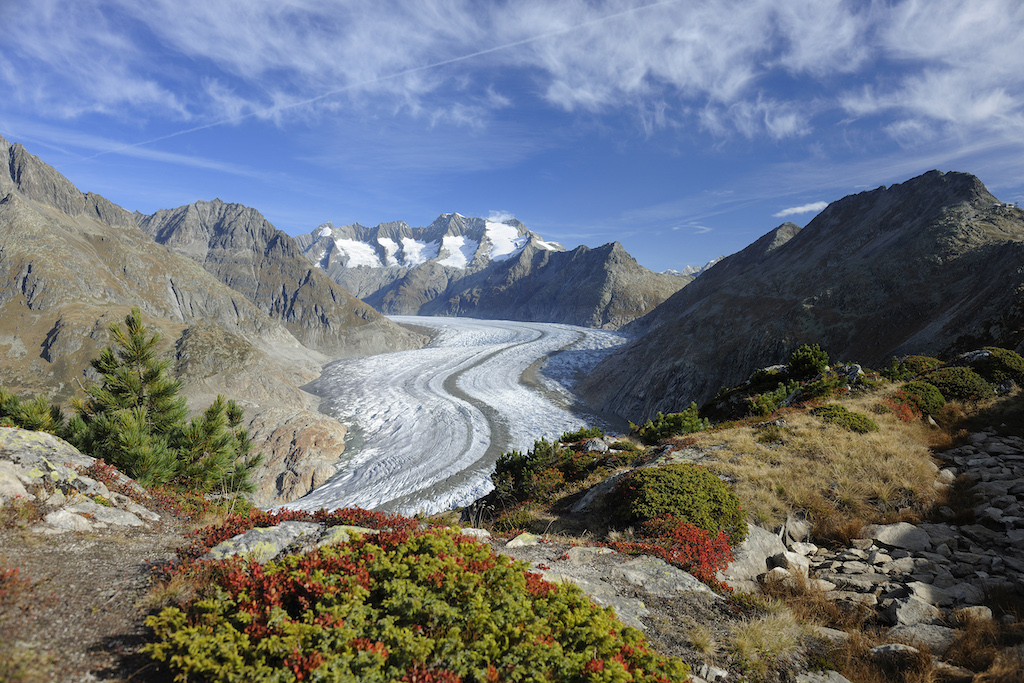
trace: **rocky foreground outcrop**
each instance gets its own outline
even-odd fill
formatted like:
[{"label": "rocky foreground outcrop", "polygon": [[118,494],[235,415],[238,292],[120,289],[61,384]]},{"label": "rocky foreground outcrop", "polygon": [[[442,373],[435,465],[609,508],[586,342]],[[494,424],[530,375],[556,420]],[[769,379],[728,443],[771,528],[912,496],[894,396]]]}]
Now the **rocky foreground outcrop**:
[{"label": "rocky foreground outcrop", "polygon": [[782,363],[800,344],[819,344],[834,358],[857,359],[870,367],[882,367],[894,356],[916,353],[938,356],[989,345],[1015,349],[1024,342],[1024,270],[1024,210],[1001,203],[971,174],[933,171],[903,183],[856,194],[834,202],[802,229],[784,224],[739,253],[721,260],[650,313],[625,329],[643,335],[604,359],[581,387],[591,404],[639,423],[659,412],[675,412],[708,399],[724,386],[735,386],[745,379],[742,369]]},{"label": "rocky foreground outcrop", "polygon": [[[72,531],[92,531],[114,527],[145,527],[147,523],[159,520],[159,515],[120,492],[112,491],[102,482],[83,473],[97,464],[97,460],[81,453],[68,443],[47,433],[0,427],[0,506],[11,503],[17,499],[36,501],[45,511],[44,519],[32,529],[43,534],[57,534]],[[131,491],[134,498],[148,498],[148,494],[124,475],[110,467],[109,474],[121,486]]]}]

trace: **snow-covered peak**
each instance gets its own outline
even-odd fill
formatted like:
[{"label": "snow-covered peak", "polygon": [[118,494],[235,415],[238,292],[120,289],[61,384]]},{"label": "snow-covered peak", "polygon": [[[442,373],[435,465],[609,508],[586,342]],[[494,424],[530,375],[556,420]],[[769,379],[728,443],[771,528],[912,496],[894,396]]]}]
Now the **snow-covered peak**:
[{"label": "snow-covered peak", "polygon": [[323,270],[335,264],[345,267],[408,268],[432,261],[444,267],[462,269],[481,266],[485,263],[513,258],[528,247],[556,251],[565,251],[562,246],[554,242],[546,242],[515,219],[499,222],[452,212],[440,215],[429,227],[412,228],[403,222],[383,223],[371,229],[357,224],[338,227],[326,222],[314,230],[303,240],[306,255]]}]

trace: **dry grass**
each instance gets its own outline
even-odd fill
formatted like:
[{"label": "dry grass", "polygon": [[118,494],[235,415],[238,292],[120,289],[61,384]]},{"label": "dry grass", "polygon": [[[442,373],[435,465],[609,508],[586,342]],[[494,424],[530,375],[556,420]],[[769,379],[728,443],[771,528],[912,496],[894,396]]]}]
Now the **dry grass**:
[{"label": "dry grass", "polygon": [[920,649],[918,653],[882,661],[875,660],[869,653],[870,649],[887,641],[874,634],[861,631],[852,633],[848,640],[831,653],[830,661],[837,671],[851,681],[858,683],[934,683],[937,678],[931,655],[926,649]]},{"label": "dry grass", "polygon": [[801,623],[818,625],[841,630],[860,629],[865,623],[874,613],[863,604],[846,604],[828,600],[824,591],[811,584],[797,573],[788,580],[768,579],[762,585],[762,593],[768,597],[786,604]]},{"label": "dry grass", "polygon": [[792,612],[784,609],[770,613],[763,617],[745,620],[736,623],[730,626],[730,638],[726,646],[734,658],[734,663],[744,672],[756,675],[762,675],[782,661],[789,660],[800,652],[800,642],[803,631]]},{"label": "dry grass", "polygon": [[719,650],[720,646],[712,630],[703,624],[694,623],[688,630],[686,635],[692,647],[703,655],[708,659],[714,658]]},{"label": "dry grass", "polygon": [[[921,423],[905,424],[890,414],[872,415],[880,431],[861,435],[833,425],[827,425],[802,410],[786,410],[782,414],[788,426],[771,430],[771,440],[761,437],[764,428],[745,426],[693,435],[696,445],[706,448],[718,445],[711,468],[735,483],[736,491],[751,518],[767,526],[779,525],[791,510],[807,510],[816,526],[815,536],[843,540],[857,532],[861,524],[913,519],[925,511],[934,498],[935,468],[928,445],[934,430]],[[881,393],[875,392],[842,400],[848,409],[867,414],[881,399]]]},{"label": "dry grass", "polygon": [[[961,632],[957,640],[949,649],[946,654],[947,661],[971,670],[984,673],[988,677],[979,680],[1004,681],[1024,681],[1024,624],[1018,622],[1006,624],[988,619],[973,617],[969,612],[958,612],[955,616],[957,626]],[[1016,678],[1006,678],[1007,672],[1016,670]]]}]

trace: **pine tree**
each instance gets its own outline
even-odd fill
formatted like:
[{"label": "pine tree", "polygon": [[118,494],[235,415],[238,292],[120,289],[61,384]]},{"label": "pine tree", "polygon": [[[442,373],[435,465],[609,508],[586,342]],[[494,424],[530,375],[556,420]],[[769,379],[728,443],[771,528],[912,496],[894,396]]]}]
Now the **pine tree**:
[{"label": "pine tree", "polygon": [[85,452],[105,459],[146,486],[174,483],[199,491],[251,491],[250,474],[261,458],[249,456],[251,446],[246,431],[241,426],[242,408],[220,396],[202,415],[187,421],[187,403],[179,393],[182,384],[169,374],[170,360],[158,358],[156,348],[161,338],[159,334],[148,336],[139,308],[133,308],[124,320],[125,330],[115,323],[109,327],[115,346],[105,347],[91,364],[101,377],[100,383],[85,388],[88,400],[76,402],[77,413],[65,428],[68,440]]}]

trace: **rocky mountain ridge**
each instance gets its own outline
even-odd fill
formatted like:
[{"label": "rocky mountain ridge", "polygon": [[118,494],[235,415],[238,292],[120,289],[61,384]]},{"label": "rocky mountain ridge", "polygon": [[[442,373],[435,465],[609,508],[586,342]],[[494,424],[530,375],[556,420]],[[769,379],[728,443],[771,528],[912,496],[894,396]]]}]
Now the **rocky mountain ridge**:
[{"label": "rocky mountain ridge", "polygon": [[1024,273],[1020,266],[1024,252],[1024,211],[999,202],[974,175],[933,171],[903,183],[856,194],[832,203],[803,229],[785,223],[740,252],[722,260],[626,330],[642,335],[601,362],[582,387],[587,398],[599,407],[639,422],[658,411],[671,412],[710,398],[721,386],[733,386],[743,379],[740,368],[777,364],[801,343],[819,344],[837,358],[857,358],[876,366],[905,353],[945,354],[989,344],[1016,349],[1024,339]]},{"label": "rocky mountain ridge", "polygon": [[242,294],[269,316],[280,321],[305,346],[324,352],[336,358],[412,348],[422,344],[415,334],[393,324],[310,265],[293,239],[275,228],[256,209],[215,199],[211,202],[201,201],[175,209],[161,210],[151,215],[134,214],[137,225],[158,242],[195,261],[225,284]]},{"label": "rocky mountain ridge", "polygon": [[372,228],[355,224],[339,228],[328,223],[297,239],[307,257],[333,279],[383,313],[458,316],[555,322],[614,329],[644,314],[694,278],[689,274],[657,274],[639,265],[617,242],[593,249],[583,246],[567,252],[560,244],[545,241],[515,219],[499,222],[452,213],[442,215],[426,228],[411,228],[404,222],[383,223]]}]

